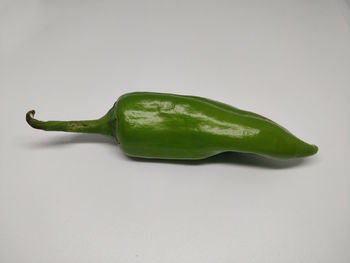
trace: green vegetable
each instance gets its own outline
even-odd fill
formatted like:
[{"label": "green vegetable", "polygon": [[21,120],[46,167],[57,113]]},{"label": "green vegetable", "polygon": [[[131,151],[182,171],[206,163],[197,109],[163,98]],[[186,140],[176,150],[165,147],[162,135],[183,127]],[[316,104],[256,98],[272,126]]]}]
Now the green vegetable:
[{"label": "green vegetable", "polygon": [[306,157],[314,154],[318,151],[318,147],[307,143],[297,138],[287,130],[269,119],[254,113],[238,109],[223,103],[200,97],[161,93],[143,92],[135,92],[122,95],[106,115],[99,119],[86,121],[49,121],[45,122],[34,119],[34,110],[27,113],[26,118],[28,124],[34,128],[50,131],[60,131],[86,133],[95,133],[115,137],[123,152],[130,156],[149,158],[172,159],[203,159],[227,151],[254,153],[275,158],[283,158]]}]

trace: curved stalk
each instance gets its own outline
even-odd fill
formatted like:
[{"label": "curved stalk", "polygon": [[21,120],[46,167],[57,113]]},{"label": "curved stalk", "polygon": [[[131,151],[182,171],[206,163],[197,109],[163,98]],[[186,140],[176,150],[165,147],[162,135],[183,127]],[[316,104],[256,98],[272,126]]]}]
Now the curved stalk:
[{"label": "curved stalk", "polygon": [[100,119],[92,120],[67,121],[41,121],[34,118],[35,110],[32,110],[27,112],[26,116],[26,120],[29,125],[34,128],[43,130],[48,131],[59,131],[81,133],[89,133],[100,134],[109,136],[113,136],[111,121],[107,114]]}]

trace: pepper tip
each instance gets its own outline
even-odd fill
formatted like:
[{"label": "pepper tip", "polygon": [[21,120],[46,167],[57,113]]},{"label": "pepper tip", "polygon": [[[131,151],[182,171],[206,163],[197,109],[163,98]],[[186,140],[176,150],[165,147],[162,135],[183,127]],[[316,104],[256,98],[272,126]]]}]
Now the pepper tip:
[{"label": "pepper tip", "polygon": [[311,144],[312,148],[312,154],[316,154],[318,151],[318,146],[313,144],[312,146]]}]

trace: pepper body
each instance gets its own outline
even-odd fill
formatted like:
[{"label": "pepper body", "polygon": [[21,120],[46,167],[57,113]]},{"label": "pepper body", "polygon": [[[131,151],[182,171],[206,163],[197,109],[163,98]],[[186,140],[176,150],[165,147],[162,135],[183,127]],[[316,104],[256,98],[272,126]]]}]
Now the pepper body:
[{"label": "pepper body", "polygon": [[94,121],[77,121],[65,122],[55,121],[43,122],[35,120],[32,116],[27,117],[28,123],[35,128],[50,130],[57,130],[77,132],[99,133],[115,137],[124,153],[130,156],[147,158],[170,159],[203,159],[224,152],[229,151],[253,153],[275,158],[289,158],[304,157],[315,154],[318,150],[317,146],[309,144],[299,139],[284,128],[267,118],[254,113],[238,109],[229,105],[201,97],[149,92],[135,92],[122,95],[104,117]]}]

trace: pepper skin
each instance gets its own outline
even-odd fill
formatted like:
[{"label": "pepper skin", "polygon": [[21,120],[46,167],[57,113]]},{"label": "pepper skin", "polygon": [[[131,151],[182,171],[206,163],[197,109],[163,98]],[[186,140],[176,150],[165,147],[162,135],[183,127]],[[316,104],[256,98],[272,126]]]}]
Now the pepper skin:
[{"label": "pepper skin", "polygon": [[44,122],[34,119],[34,111],[29,111],[26,116],[27,123],[34,128],[50,131],[60,131],[90,133],[95,133],[115,137],[123,152],[128,156],[163,159],[203,159],[227,151],[253,153],[274,158],[296,158],[309,156],[314,154],[318,151],[318,147],[307,143],[299,139],[287,130],[271,120],[260,115],[250,112],[238,109],[229,105],[201,97],[149,92],[135,92],[122,95],[105,116],[97,120],[83,121],[50,121]]}]

